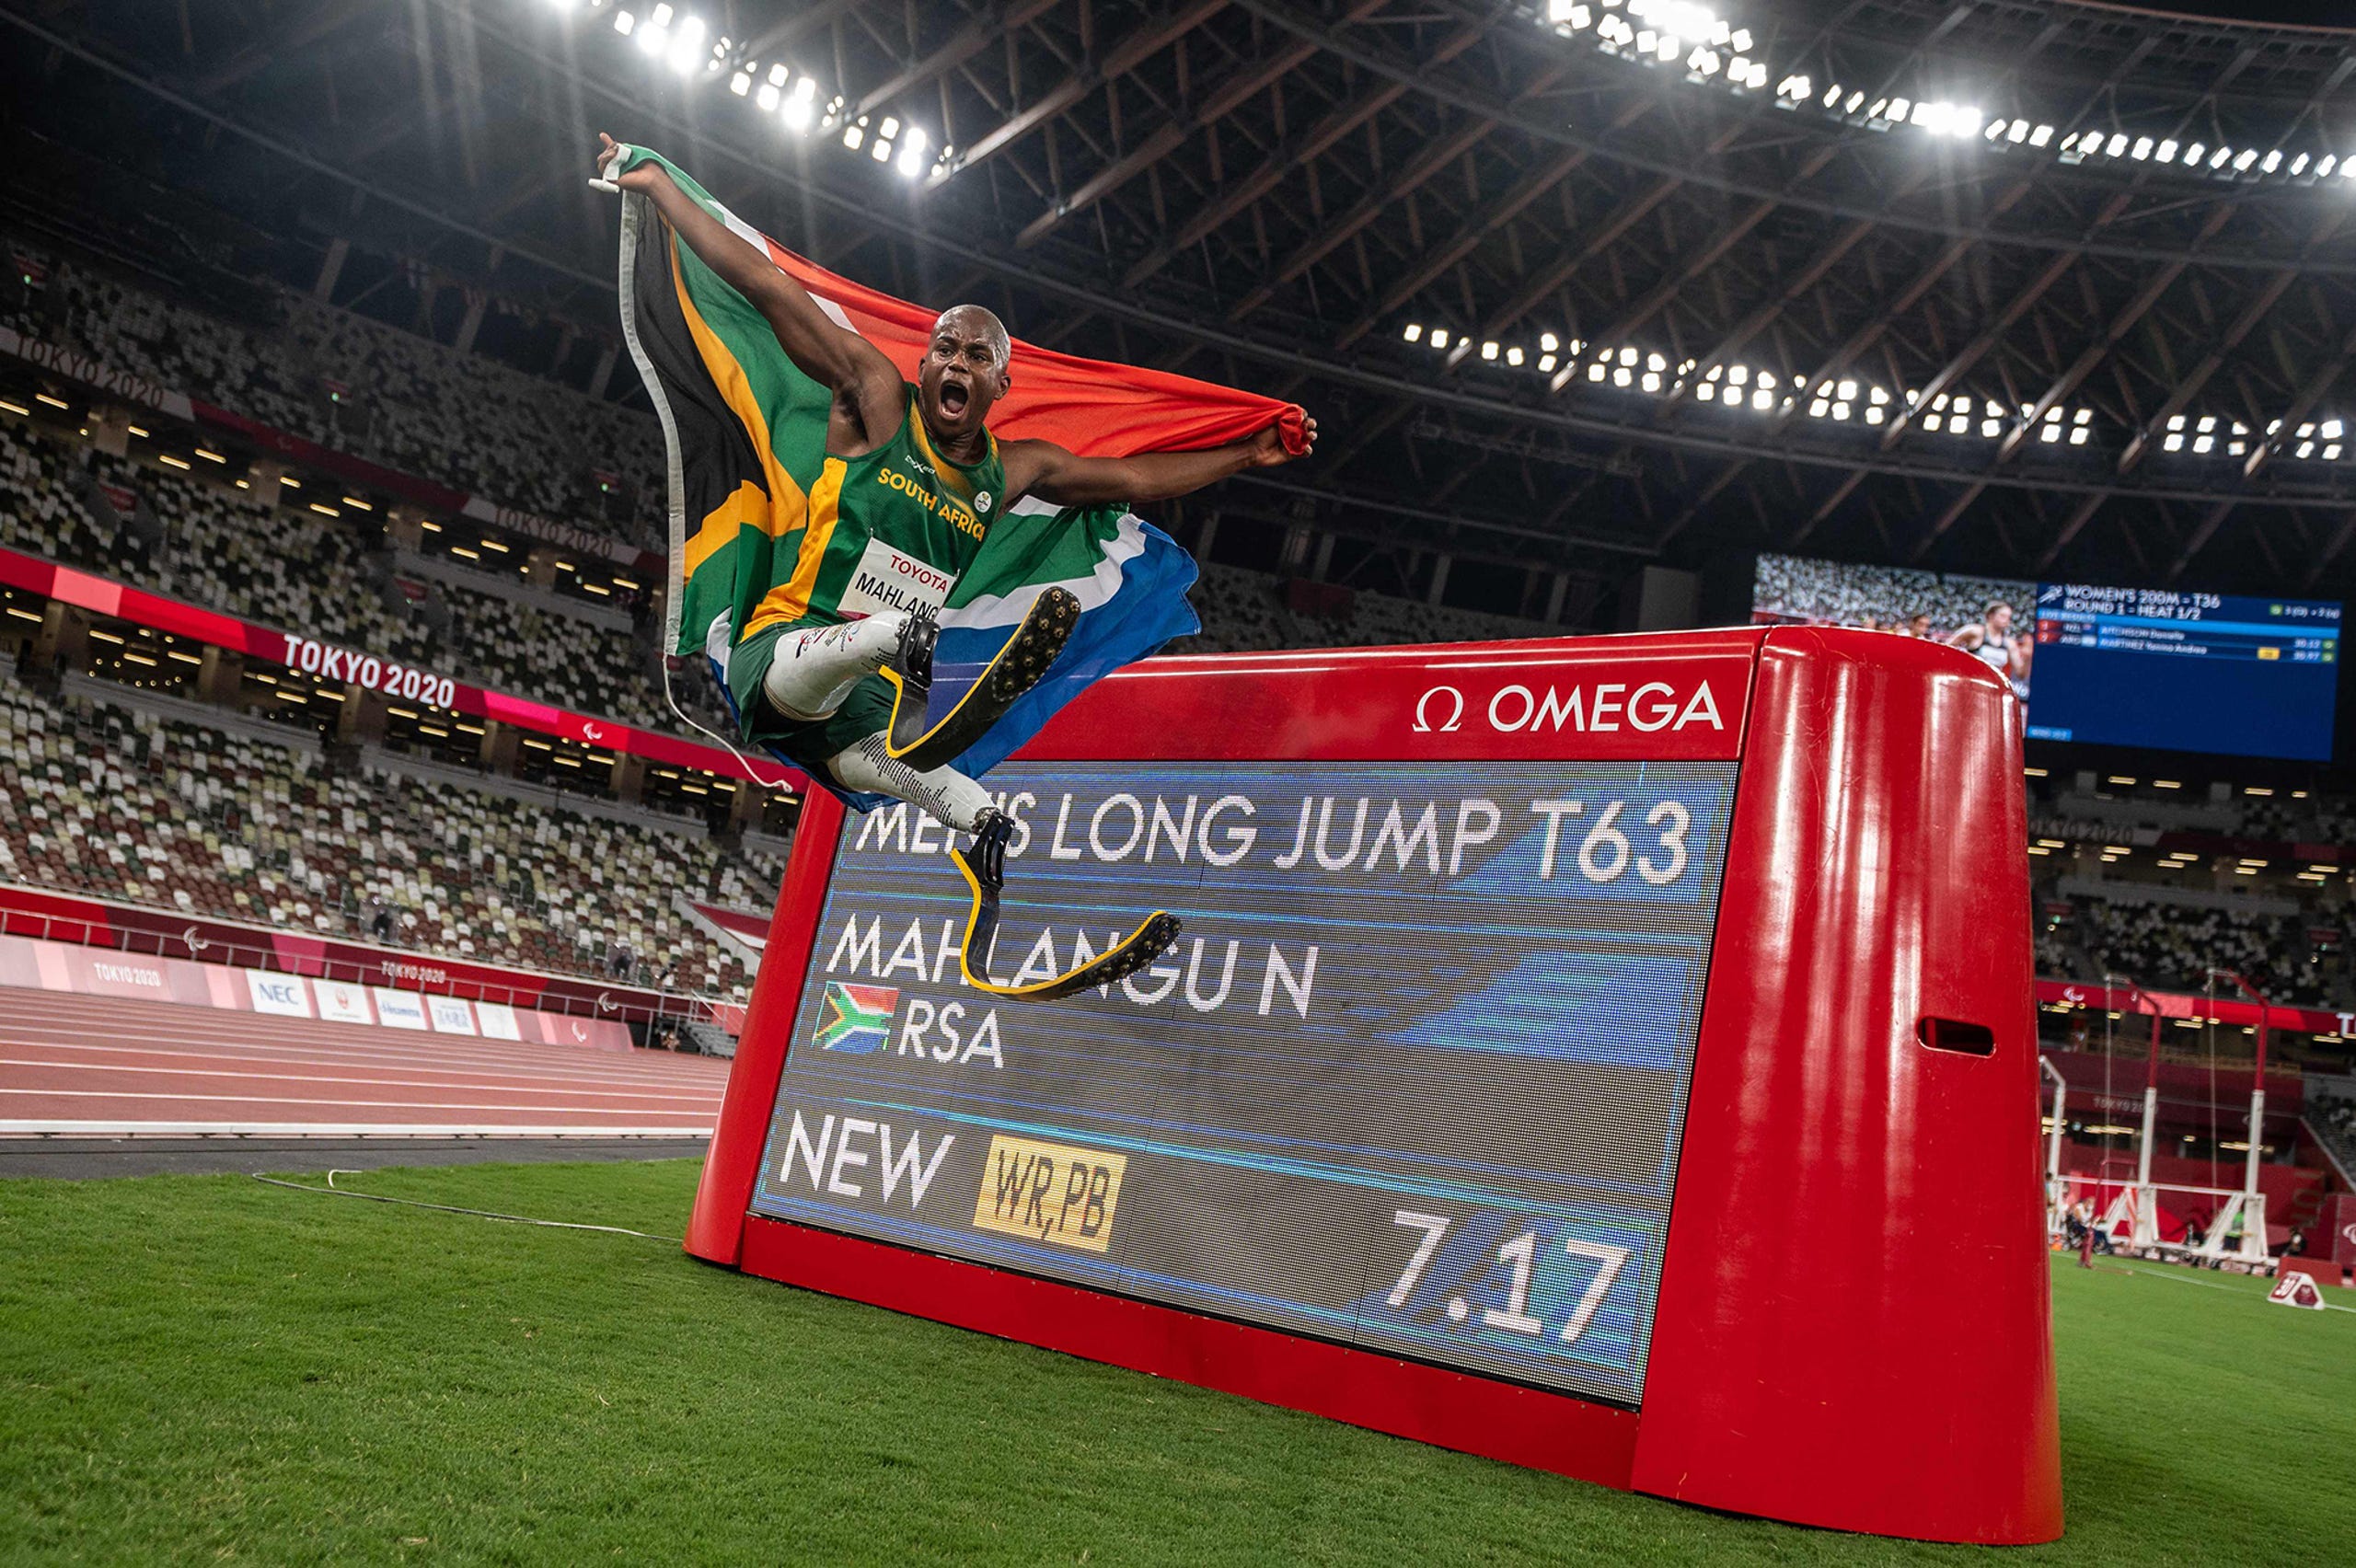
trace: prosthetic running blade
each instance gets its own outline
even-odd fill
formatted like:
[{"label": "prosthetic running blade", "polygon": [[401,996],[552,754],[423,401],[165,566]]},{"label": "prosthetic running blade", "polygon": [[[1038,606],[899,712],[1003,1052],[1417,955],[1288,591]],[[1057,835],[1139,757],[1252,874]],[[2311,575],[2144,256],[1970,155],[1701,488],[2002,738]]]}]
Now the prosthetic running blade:
[{"label": "prosthetic running blade", "polygon": [[993,811],[983,820],[972,849],[953,848],[951,855],[968,883],[973,898],[960,956],[964,977],[970,986],[994,995],[1023,1000],[1051,1000],[1115,983],[1145,969],[1174,945],[1181,928],[1177,917],[1160,910],[1149,915],[1130,936],[1105,953],[1058,976],[1020,986],[995,983],[977,964],[985,969],[999,917],[999,898],[1003,886],[1005,848],[1012,824],[1003,815]]},{"label": "prosthetic running blade", "polygon": [[1039,594],[1011,637],[956,706],[935,722],[928,712],[937,626],[928,618],[911,617],[896,655],[880,672],[895,694],[886,741],[887,755],[921,774],[951,761],[969,748],[1045,675],[1076,628],[1081,609],[1078,599],[1066,589],[1050,586]]}]

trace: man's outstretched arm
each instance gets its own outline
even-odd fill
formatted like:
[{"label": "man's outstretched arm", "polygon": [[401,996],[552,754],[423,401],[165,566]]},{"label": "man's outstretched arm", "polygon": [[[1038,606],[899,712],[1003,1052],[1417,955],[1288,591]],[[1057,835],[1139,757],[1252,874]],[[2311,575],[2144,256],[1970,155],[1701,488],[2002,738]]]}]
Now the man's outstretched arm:
[{"label": "man's outstretched arm", "polygon": [[[1276,466],[1292,460],[1273,424],[1243,440],[1199,451],[1151,453],[1123,458],[1083,457],[1048,441],[1005,443],[1004,460],[1011,489],[1019,494],[1033,494],[1057,506],[1155,502],[1179,497],[1246,469]],[[1304,421],[1304,432],[1312,449],[1316,435],[1315,421]]]},{"label": "man's outstretched arm", "polygon": [[[835,323],[807,291],[688,196],[658,163],[646,163],[614,178],[619,188],[645,195],[699,258],[761,312],[794,365],[836,394],[837,409],[855,414],[870,437],[890,433],[902,417],[902,377],[888,359],[863,338]],[[618,145],[601,132],[597,165],[602,171]]]}]

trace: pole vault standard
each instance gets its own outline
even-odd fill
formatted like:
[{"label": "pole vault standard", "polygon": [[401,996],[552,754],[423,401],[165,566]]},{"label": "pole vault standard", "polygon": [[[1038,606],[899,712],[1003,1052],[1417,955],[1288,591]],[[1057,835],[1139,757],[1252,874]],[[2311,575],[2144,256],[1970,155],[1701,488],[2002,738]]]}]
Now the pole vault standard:
[{"label": "pole vault standard", "polygon": [[[2158,1245],[2155,1194],[2151,1177],[2153,1149],[2155,1137],[2161,1010],[2158,1003],[2128,976],[2106,971],[2102,977],[2105,990],[2103,1003],[2107,1015],[2117,1012],[2111,1003],[2120,997],[2151,1019],[2136,1183],[2118,1193],[2096,1224],[2108,1234],[2120,1222],[2128,1223],[2132,1246]],[[2055,1122],[2049,1144],[2049,1182],[2055,1228],[2061,1228],[2061,1215],[2068,1200],[2068,1188],[2061,1169],[2062,1103],[2066,1085],[2049,1059],[2039,1057],[2044,1069],[2055,1080],[2056,1101]],[[2108,1159],[2098,1166],[2095,1190],[2097,1196],[2109,1179]],[[2106,1101],[2108,1098],[2109,1051],[2105,1049]]]},{"label": "pole vault standard", "polygon": [[2043,1073],[2051,1079],[2054,1089],[2052,1117],[2048,1137],[2047,1168],[2050,1206],[2058,1214],[2062,1181],[2061,1149],[2066,1101],[2066,1079],[2049,1056],[2039,1055],[2038,1061]]},{"label": "pole vault standard", "polygon": [[2155,1136],[2161,1016],[2157,1004],[2132,981],[2127,981],[2124,987],[2126,997],[2150,1017],[2150,1027],[2146,1085],[2143,1092],[2137,1181],[2139,1189],[2148,1189],[2152,1183],[2152,1160]]},{"label": "pole vault standard", "polygon": [[2244,1193],[2254,1199],[2259,1194],[2258,1174],[2265,1096],[2263,1083],[2270,1019],[2270,1002],[2242,975],[2230,970],[2212,969],[2211,978],[2228,980],[2259,1007],[2255,1067],[2253,1073]]},{"label": "pole vault standard", "polygon": [[[2096,1223],[2108,1235],[2125,1224],[2131,1248],[2173,1251],[2192,1258],[2220,1261],[2231,1256],[2244,1262],[2261,1263],[2267,1260],[2264,1199],[2258,1182],[2264,1105],[2263,1073],[2270,1020],[2270,1001],[2239,974],[2212,968],[2206,976],[2211,986],[2222,980],[2237,986],[2260,1010],[2244,1186],[2240,1191],[2153,1182],[2152,1170],[2156,1128],[2162,1003],[2124,975],[2104,974],[2106,1009],[2120,999],[2151,1019],[2136,1182],[2116,1193]],[[2188,1197],[2219,1199],[2200,1243],[2191,1247],[2163,1240],[2159,1231],[2159,1194],[2164,1191]],[[2058,1131],[2048,1156],[2057,1217],[2069,1188],[2060,1173]],[[2229,1252],[2224,1241],[2239,1222],[2240,1244]],[[2205,1009],[2212,1028],[2216,1020],[2213,999]],[[2098,1194],[2108,1181],[2097,1173],[2094,1189]]]}]

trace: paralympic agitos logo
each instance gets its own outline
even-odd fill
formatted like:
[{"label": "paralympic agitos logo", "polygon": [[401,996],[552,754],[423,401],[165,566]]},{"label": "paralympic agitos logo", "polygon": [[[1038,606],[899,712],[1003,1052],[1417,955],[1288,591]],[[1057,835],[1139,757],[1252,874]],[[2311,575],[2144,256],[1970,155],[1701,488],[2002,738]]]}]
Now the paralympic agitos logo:
[{"label": "paralympic agitos logo", "polygon": [[1687,694],[1667,681],[1607,682],[1560,687],[1550,684],[1541,691],[1518,682],[1501,686],[1483,703],[1451,684],[1428,687],[1416,702],[1411,730],[1416,733],[1451,733],[1461,730],[1469,714],[1496,732],[1611,732],[1623,731],[1680,732],[1696,724],[1721,732],[1726,728],[1709,683],[1705,679]]}]

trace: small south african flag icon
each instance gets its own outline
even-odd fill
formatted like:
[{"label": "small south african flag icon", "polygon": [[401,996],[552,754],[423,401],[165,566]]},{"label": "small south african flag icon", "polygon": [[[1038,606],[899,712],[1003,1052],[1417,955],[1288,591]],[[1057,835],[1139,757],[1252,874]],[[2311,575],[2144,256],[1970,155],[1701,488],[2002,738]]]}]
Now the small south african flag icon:
[{"label": "small south african flag icon", "polygon": [[857,985],[827,981],[813,1042],[821,1050],[857,1055],[872,1054],[884,1048],[900,992],[895,987]]}]

